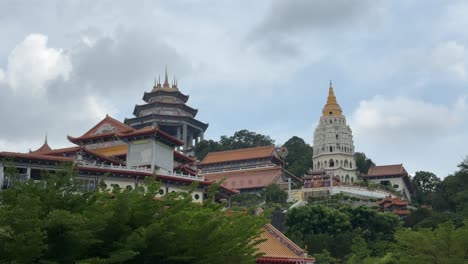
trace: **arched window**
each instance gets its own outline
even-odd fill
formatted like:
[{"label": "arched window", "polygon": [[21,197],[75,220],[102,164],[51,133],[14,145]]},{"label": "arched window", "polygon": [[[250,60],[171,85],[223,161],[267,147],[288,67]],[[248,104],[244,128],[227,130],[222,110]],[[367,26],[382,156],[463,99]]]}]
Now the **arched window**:
[{"label": "arched window", "polygon": [[159,189],[159,193],[160,195],[164,195],[165,192],[164,189]]},{"label": "arched window", "polygon": [[346,175],[345,178],[345,182],[349,182],[349,175]]},{"label": "arched window", "polygon": [[329,162],[329,167],[334,167],[334,162],[331,158]]},{"label": "arched window", "polygon": [[350,168],[352,168],[352,162],[350,162],[349,165]]},{"label": "arched window", "polygon": [[351,177],[351,182],[354,182],[354,177]]},{"label": "arched window", "polygon": [[328,167],[327,162],[326,160],[324,163],[324,167]]},{"label": "arched window", "polygon": [[348,167],[348,161],[346,159],[344,162],[344,167]]},{"label": "arched window", "polygon": [[337,135],[336,133],[336,139],[340,138],[339,137],[338,133]]},{"label": "arched window", "polygon": [[196,200],[200,199],[200,195],[199,194],[195,194],[194,197],[195,201]]},{"label": "arched window", "polygon": [[329,149],[330,152],[333,152],[332,146],[330,146]]},{"label": "arched window", "polygon": [[343,160],[340,160],[340,166],[343,167]]}]

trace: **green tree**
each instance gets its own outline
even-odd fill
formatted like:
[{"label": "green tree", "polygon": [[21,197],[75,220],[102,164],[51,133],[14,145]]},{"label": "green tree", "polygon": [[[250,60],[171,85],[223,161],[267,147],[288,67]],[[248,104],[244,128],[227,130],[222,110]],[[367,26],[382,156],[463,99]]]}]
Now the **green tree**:
[{"label": "green tree", "polygon": [[249,131],[245,129],[235,132],[234,135],[229,137],[224,135],[221,137],[219,141],[208,140],[204,140],[198,143],[194,149],[195,155],[198,160],[202,160],[209,152],[229,150],[233,150],[245,148],[255,147],[262,146],[274,145],[274,140],[268,136]]},{"label": "green tree", "polygon": [[398,247],[395,253],[399,259],[399,263],[405,264],[406,263],[416,264],[423,263],[438,263],[451,264],[468,263],[468,229],[467,225],[461,228],[457,228],[450,222],[442,224],[434,230],[430,229],[423,229],[416,231],[406,229],[402,229],[396,233],[396,238],[398,243]]},{"label": "green tree", "polygon": [[356,162],[356,166],[358,171],[363,174],[367,174],[369,169],[371,166],[375,166],[375,164],[371,159],[367,157],[365,153],[361,152],[356,152],[355,155]]},{"label": "green tree", "polygon": [[270,184],[265,188],[264,193],[265,201],[268,203],[277,203],[282,204],[286,203],[286,200],[288,196],[287,192],[278,185],[276,184]]},{"label": "green tree", "polygon": [[434,173],[425,171],[417,171],[412,179],[412,184],[415,191],[412,196],[414,202],[421,204],[428,204],[431,202],[432,196],[439,186],[441,182],[440,180]]},{"label": "green tree", "polygon": [[202,140],[196,145],[194,149],[195,155],[198,160],[203,160],[204,157],[210,152],[220,151],[224,150],[221,144],[218,142],[211,140]]},{"label": "green tree", "polygon": [[0,193],[0,263],[80,263],[84,264],[115,263],[253,263],[259,255],[256,251],[261,228],[266,222],[266,218],[246,214],[242,212],[227,214],[223,211],[223,206],[208,200],[202,206],[192,202],[189,192],[196,187],[192,186],[186,192],[168,194],[161,199],[154,199],[159,189],[159,183],[152,179],[147,179],[146,188],[140,187],[130,190],[81,192],[78,183],[73,180],[76,176],[76,169],[64,169],[43,177],[44,182],[35,182],[31,180],[24,184],[18,184]]},{"label": "green tree", "polygon": [[287,166],[286,167],[288,171],[297,176],[302,177],[308,170],[312,168],[312,160],[313,150],[311,146],[306,143],[303,139],[296,136],[291,137],[283,146],[288,149],[288,154],[286,157]]}]

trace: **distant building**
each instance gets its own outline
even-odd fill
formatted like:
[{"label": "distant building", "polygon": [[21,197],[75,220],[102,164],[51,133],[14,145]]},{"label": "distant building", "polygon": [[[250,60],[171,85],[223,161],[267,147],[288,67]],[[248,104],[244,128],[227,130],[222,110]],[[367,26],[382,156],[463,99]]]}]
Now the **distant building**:
[{"label": "distant building", "polygon": [[391,196],[387,196],[385,199],[381,199],[376,202],[379,207],[380,211],[385,212],[391,212],[397,215],[401,218],[404,218],[408,216],[411,212],[407,207],[409,205],[409,201],[401,200],[399,197],[393,198]]},{"label": "distant building", "polygon": [[177,82],[175,79],[170,86],[166,68],[164,83],[156,82],[151,92],[145,92],[143,98],[146,104],[142,105],[136,105],[133,113],[136,117],[125,119],[124,123],[132,127],[137,129],[149,126],[157,126],[162,131],[184,142],[180,149],[186,152],[190,153],[192,148],[200,141],[204,139],[204,133],[209,125],[196,119],[195,120],[198,110],[186,105],[189,96],[181,93],[178,88]]},{"label": "distant building", "polygon": [[282,168],[282,161],[275,146],[258,147],[208,153],[207,155],[197,166],[200,171],[200,175],[211,181],[219,181],[224,180],[222,186],[232,189],[236,189],[242,192],[249,191],[258,191],[273,183],[278,184],[287,190],[288,186],[288,179],[291,179],[291,183],[295,185],[299,184],[302,180],[288,172]]},{"label": "distant building", "polygon": [[414,191],[409,175],[401,163],[400,164],[392,165],[374,166],[370,168],[367,174],[362,176],[364,180],[370,182],[385,185],[391,186],[397,191],[401,192],[401,196],[406,200],[411,201],[411,195]]},{"label": "distant building", "polygon": [[335,177],[339,177],[342,183],[351,183],[358,180],[357,176],[356,161],[355,163],[353,138],[351,128],[347,124],[341,108],[337,102],[331,82],[330,83],[329,92],[326,105],[323,108],[319,123],[314,132],[313,151],[313,171],[324,171],[329,175]]}]

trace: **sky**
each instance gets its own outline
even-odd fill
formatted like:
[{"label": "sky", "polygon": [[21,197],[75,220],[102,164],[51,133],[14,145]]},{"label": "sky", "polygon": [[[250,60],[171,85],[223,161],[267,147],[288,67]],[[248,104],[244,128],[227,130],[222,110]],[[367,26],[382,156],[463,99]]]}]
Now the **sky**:
[{"label": "sky", "polygon": [[134,106],[142,103],[143,92],[151,90],[156,76],[163,75],[166,64],[170,78],[176,76],[180,91],[191,96],[187,105],[199,109],[197,119],[210,125],[204,138],[218,140],[221,135],[231,135],[236,131],[244,129],[271,136],[279,146],[293,136],[299,136],[310,144],[328,94],[329,80],[333,82],[336,97],[353,132],[355,149],[366,154],[378,165],[402,163],[411,174],[419,170],[431,171],[442,177],[454,172],[468,153],[468,29],[468,1],[365,0],[225,1],[218,0],[142,1],[48,0],[38,1],[0,0],[0,151],[24,152],[41,146],[47,132],[49,145],[53,148],[72,146],[65,136],[80,136],[108,114],[119,120],[132,117]]}]

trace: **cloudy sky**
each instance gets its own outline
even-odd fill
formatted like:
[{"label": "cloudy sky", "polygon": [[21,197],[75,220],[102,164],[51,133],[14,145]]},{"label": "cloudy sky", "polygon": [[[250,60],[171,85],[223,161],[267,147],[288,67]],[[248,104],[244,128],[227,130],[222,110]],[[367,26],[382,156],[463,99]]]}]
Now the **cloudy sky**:
[{"label": "cloudy sky", "polygon": [[181,91],[190,95],[189,105],[199,109],[198,119],[210,124],[205,137],[212,139],[243,129],[269,135],[280,145],[293,136],[299,136],[311,145],[313,132],[326,100],[329,79],[333,81],[335,93],[353,131],[356,150],[364,152],[379,165],[401,163],[412,173],[419,170],[432,171],[442,177],[454,171],[457,165],[468,153],[468,52],[465,48],[468,44],[468,1],[383,1],[373,0],[219,1],[184,0],[180,1],[99,1],[91,0],[69,1],[32,1],[0,0],[0,150],[23,152],[40,146],[47,131],[51,147],[56,148],[72,145],[66,139],[66,135],[79,136],[108,114],[120,120],[132,116],[134,105],[141,104],[143,92],[151,90],[155,76],[163,73],[167,63],[170,75],[176,75]]}]

